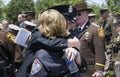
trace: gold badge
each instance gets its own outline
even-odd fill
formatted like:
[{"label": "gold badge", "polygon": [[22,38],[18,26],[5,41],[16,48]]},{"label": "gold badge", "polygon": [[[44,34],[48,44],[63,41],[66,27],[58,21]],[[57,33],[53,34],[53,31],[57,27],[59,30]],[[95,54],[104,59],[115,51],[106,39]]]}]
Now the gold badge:
[{"label": "gold badge", "polygon": [[11,32],[8,32],[6,35],[6,36],[10,41],[14,42],[14,38],[15,38]]},{"label": "gold badge", "polygon": [[98,36],[100,37],[104,37],[104,31],[102,27],[98,27]]}]

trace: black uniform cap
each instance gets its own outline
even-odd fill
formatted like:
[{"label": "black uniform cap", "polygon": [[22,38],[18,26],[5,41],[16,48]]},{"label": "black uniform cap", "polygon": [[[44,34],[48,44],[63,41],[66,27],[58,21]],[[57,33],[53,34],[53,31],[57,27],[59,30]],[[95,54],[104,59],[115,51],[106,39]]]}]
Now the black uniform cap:
[{"label": "black uniform cap", "polygon": [[27,15],[28,17],[28,15],[33,16],[35,16],[35,11],[24,11],[23,14]]},{"label": "black uniform cap", "polygon": [[68,20],[73,22],[74,20],[75,22],[74,17],[76,15],[77,11],[76,11],[75,7],[74,7],[70,5],[57,5],[59,6],[55,6],[48,8],[50,9],[54,9],[58,11]]},{"label": "black uniform cap", "polygon": [[104,8],[100,10],[100,12],[101,16],[104,12],[108,11],[108,12],[110,11],[106,8]]}]

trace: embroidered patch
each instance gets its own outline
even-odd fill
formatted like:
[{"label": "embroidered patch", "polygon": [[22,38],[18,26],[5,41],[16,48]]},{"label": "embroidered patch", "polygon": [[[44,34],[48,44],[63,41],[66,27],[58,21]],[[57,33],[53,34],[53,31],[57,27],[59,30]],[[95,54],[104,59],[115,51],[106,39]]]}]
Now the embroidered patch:
[{"label": "embroidered patch", "polygon": [[103,28],[99,27],[98,30],[98,36],[100,37],[104,37],[104,32]]},{"label": "embroidered patch", "polygon": [[40,63],[39,59],[35,59],[32,65],[31,75],[33,75],[37,73],[41,70],[42,66],[41,61]]},{"label": "embroidered patch", "polygon": [[12,36],[14,35],[10,32],[9,31],[6,35],[6,36],[10,41],[14,42],[15,36]]}]

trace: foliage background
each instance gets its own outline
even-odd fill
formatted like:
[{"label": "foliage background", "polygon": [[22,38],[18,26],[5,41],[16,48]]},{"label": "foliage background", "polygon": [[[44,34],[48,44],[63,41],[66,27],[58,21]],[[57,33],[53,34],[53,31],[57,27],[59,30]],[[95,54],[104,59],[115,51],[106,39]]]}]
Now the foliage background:
[{"label": "foliage background", "polygon": [[[23,11],[30,10],[35,11],[36,13],[36,18],[37,18],[39,13],[43,11],[52,6],[63,4],[68,4],[73,5],[78,2],[91,1],[89,0],[35,0],[37,1],[29,0],[12,0],[6,5],[4,4],[2,0],[0,0],[0,21],[2,21],[4,19],[8,20],[10,23],[18,24],[17,17],[19,13],[20,15]],[[90,4],[88,2],[88,6],[92,8],[94,10],[93,13],[95,13],[97,17],[98,20],[99,15],[100,17],[99,10],[102,8],[109,8],[110,11],[115,14],[118,13],[120,13],[120,6],[119,8],[120,4],[120,0],[104,0],[106,1],[106,5],[102,4],[104,5],[99,6],[99,5],[94,3]]]}]

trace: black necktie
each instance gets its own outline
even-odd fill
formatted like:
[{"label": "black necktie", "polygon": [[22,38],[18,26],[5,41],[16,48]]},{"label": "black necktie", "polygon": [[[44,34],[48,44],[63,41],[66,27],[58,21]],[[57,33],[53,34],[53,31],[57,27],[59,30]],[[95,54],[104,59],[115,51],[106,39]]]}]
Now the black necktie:
[{"label": "black necktie", "polygon": [[77,31],[78,35],[81,31],[81,28],[78,28]]}]

